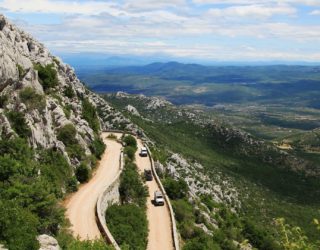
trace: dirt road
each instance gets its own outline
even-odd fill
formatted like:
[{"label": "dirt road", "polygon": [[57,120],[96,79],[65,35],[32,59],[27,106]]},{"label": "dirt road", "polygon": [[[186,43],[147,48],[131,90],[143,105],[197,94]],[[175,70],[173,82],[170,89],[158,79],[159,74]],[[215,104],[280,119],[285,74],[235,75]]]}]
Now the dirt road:
[{"label": "dirt road", "polygon": [[[147,200],[147,216],[149,224],[149,230],[148,243],[147,250],[173,250],[173,241],[172,237],[171,228],[170,214],[167,206],[154,206],[152,203],[154,192],[155,191],[160,189],[157,183],[153,177],[153,181],[146,181],[149,191],[149,196]],[[140,157],[139,154],[140,150],[143,145],[139,139],[138,141],[138,149],[136,155],[136,162],[140,172],[142,173],[145,169],[151,169],[151,165],[150,161],[148,157]]]},{"label": "dirt road", "polygon": [[[108,133],[103,133],[102,136],[107,148],[94,175],[89,182],[81,186],[78,191],[66,200],[65,204],[66,212],[66,217],[71,221],[71,229],[75,237],[79,236],[81,240],[87,239],[92,240],[100,237],[100,232],[97,226],[95,216],[95,206],[99,195],[114,178],[119,170],[119,159],[122,146],[115,141],[107,138]],[[119,136],[122,134],[117,134],[115,135]]]}]

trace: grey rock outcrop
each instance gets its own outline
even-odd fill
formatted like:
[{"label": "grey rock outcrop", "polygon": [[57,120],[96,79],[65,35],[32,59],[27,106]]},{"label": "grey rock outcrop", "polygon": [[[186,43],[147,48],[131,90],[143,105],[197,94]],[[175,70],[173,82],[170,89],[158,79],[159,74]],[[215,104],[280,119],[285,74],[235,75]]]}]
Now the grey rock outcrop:
[{"label": "grey rock outcrop", "polygon": [[[124,118],[121,113],[116,112],[104,99],[86,89],[85,87],[76,76],[74,71],[70,66],[65,64],[58,58],[51,55],[47,49],[40,43],[8,21],[3,15],[0,15],[0,97],[3,101],[0,108],[0,137],[10,138],[17,135],[10,121],[7,116],[7,113],[13,111],[23,114],[31,133],[28,139],[31,147],[55,148],[62,152],[67,158],[69,162],[80,162],[76,159],[70,160],[66,152],[64,143],[57,139],[58,130],[68,124],[72,124],[75,128],[77,132],[76,138],[79,144],[88,156],[90,153],[90,146],[96,135],[95,131],[84,118],[83,113],[83,99],[88,100],[93,106],[98,108],[100,117],[99,120],[101,129],[115,128],[122,127],[134,128],[130,121]],[[45,90],[38,75],[37,67],[35,65],[47,66],[52,68],[56,73],[58,84],[48,91]],[[31,90],[32,95],[36,96],[37,99],[30,105],[30,95],[24,98],[20,97],[22,92]],[[69,95],[65,94],[66,89],[74,94]]]},{"label": "grey rock outcrop", "polygon": [[58,241],[54,238],[48,235],[44,234],[37,236],[37,240],[39,241],[40,246],[39,250],[61,250],[60,245],[59,247]]}]

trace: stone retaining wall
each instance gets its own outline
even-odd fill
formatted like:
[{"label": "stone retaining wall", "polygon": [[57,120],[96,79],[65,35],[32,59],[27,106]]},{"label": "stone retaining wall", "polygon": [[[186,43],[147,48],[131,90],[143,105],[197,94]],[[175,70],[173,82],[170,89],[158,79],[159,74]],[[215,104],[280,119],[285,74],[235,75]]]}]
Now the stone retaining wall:
[{"label": "stone retaining wall", "polygon": [[158,175],[157,174],[152,156],[151,152],[148,146],[146,145],[145,145],[148,151],[149,157],[151,164],[151,168],[154,176],[161,190],[161,191],[164,195],[165,201],[167,206],[169,210],[171,222],[171,228],[173,240],[174,248],[175,250],[179,250],[180,249],[178,232],[177,230],[176,223],[172,206],[171,205],[170,200],[166,193],[164,188]]},{"label": "stone retaining wall", "polygon": [[113,245],[113,246],[116,250],[120,250],[120,248],[108,228],[106,222],[105,213],[108,207],[109,206],[116,203],[119,203],[120,201],[119,187],[120,183],[120,176],[122,172],[124,165],[123,151],[122,153],[121,151],[119,162],[119,171],[117,175],[114,179],[109,186],[107,186],[104,192],[100,194],[96,206],[96,216],[97,224],[101,233],[105,239],[108,243]]}]

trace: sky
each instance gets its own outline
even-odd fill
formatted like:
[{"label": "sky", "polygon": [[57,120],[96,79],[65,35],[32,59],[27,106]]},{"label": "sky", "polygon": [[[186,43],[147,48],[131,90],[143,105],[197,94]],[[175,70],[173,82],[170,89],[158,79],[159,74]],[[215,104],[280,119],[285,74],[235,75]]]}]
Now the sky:
[{"label": "sky", "polygon": [[68,53],[96,53],[113,55],[158,56],[195,60],[218,61],[297,61],[320,62],[320,0],[179,0],[125,0],[113,1],[91,0],[30,0],[26,1],[16,0],[0,0],[0,11],[21,28],[29,32],[56,54],[60,55]]}]

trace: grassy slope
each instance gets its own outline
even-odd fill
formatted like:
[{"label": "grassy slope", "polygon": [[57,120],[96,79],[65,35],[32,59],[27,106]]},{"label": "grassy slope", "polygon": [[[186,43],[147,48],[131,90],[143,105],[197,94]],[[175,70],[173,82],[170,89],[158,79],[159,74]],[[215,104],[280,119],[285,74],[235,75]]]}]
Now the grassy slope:
[{"label": "grassy slope", "polygon": [[[189,158],[197,160],[205,166],[208,174],[213,177],[217,171],[222,172],[224,176],[232,177],[234,185],[239,189],[242,199],[243,211],[247,216],[252,218],[257,224],[268,227],[272,227],[272,219],[278,217],[284,217],[292,224],[301,226],[307,233],[310,238],[315,239],[319,236],[311,224],[312,219],[320,217],[318,209],[320,204],[319,193],[319,181],[306,178],[264,163],[256,159],[234,154],[227,149],[221,149],[209,132],[198,126],[184,121],[177,121],[169,125],[161,122],[151,123],[136,117],[132,117],[133,121],[143,128],[150,137],[157,142],[158,147],[181,153]],[[124,104],[113,100],[115,105],[122,110]],[[171,116],[167,112],[166,116]]]}]

